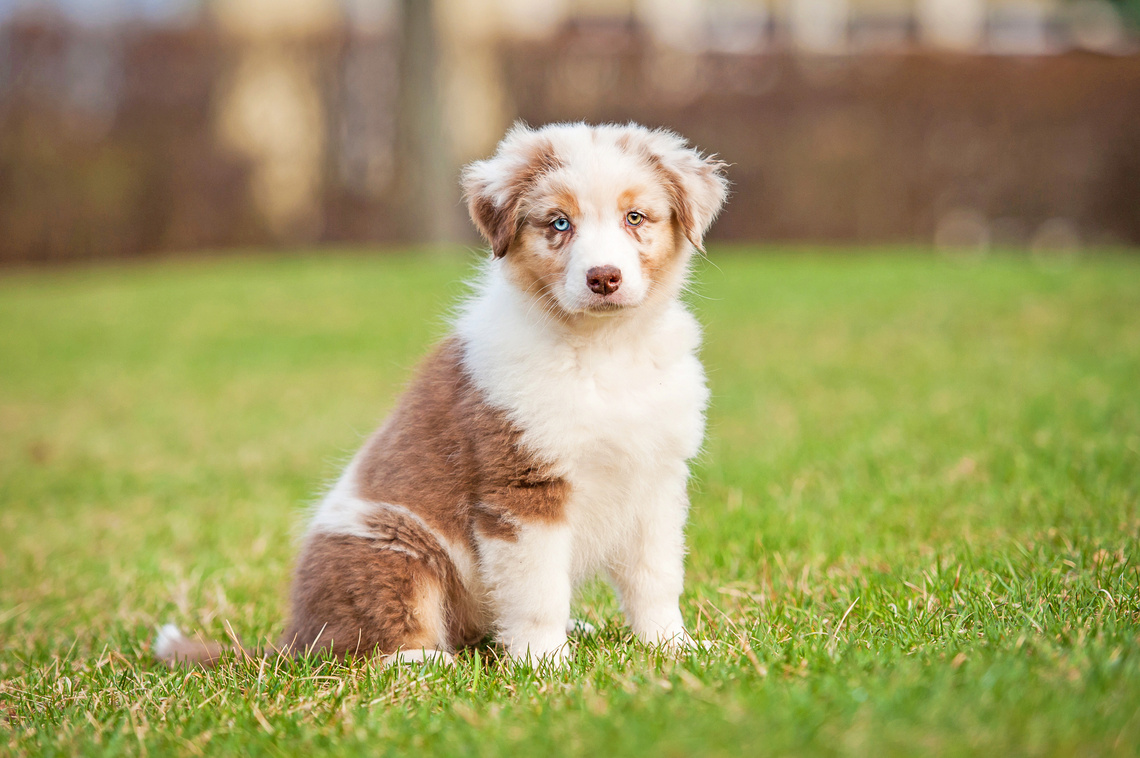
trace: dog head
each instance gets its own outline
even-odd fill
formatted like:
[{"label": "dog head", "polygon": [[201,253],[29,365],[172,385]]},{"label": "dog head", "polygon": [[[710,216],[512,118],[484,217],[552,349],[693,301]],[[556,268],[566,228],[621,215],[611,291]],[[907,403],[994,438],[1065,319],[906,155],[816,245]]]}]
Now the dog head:
[{"label": "dog head", "polygon": [[471,217],[514,283],[564,316],[601,315],[618,312],[678,294],[693,250],[701,249],[703,236],[724,203],[727,191],[723,162],[700,154],[674,133],[632,125],[593,126],[580,124],[555,124],[536,130],[517,124],[501,142],[495,156],[468,166],[463,179]]}]

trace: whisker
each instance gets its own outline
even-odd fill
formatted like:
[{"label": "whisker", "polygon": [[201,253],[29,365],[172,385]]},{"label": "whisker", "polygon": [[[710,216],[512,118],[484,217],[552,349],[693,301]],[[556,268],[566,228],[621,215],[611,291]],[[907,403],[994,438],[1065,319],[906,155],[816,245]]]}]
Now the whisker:
[{"label": "whisker", "polygon": [[549,326],[555,319],[553,307],[547,300],[551,295],[551,289],[557,282],[558,272],[536,278],[540,285],[538,292],[533,295],[525,317],[530,320],[537,307],[539,319],[539,325],[544,328]]}]

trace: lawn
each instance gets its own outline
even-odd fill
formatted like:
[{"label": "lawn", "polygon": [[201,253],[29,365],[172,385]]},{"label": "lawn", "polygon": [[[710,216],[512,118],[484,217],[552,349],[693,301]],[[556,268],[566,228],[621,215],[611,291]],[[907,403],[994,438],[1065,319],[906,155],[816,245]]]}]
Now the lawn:
[{"label": "lawn", "polygon": [[919,251],[840,252],[716,250],[697,267],[693,304],[707,328],[704,356],[714,394],[706,449],[694,467],[685,616],[713,650],[671,660],[630,641],[608,588],[588,587],[574,611],[599,626],[598,636],[578,642],[572,666],[557,673],[514,670],[488,645],[462,654],[456,670],[380,669],[366,662],[230,660],[216,671],[169,671],[154,665],[147,650],[156,624],[171,621],[214,637],[273,638],[283,629],[289,571],[306,508],[391,405],[418,358],[439,335],[473,265],[469,257],[416,258],[328,252],[0,274],[0,741],[12,754],[245,754],[682,755],[1136,755],[1140,730],[1140,257],[1110,254],[1043,263],[1016,254],[962,262]]}]

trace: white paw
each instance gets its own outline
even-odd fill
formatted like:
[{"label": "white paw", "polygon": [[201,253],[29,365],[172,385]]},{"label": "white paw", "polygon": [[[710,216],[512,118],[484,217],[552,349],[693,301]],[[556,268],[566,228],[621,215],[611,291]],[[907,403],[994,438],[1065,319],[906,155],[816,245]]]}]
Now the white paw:
[{"label": "white paw", "polygon": [[570,619],[567,625],[566,631],[567,635],[581,637],[595,635],[597,631],[595,627],[587,621],[576,619]]},{"label": "white paw", "polygon": [[532,648],[528,647],[521,651],[509,650],[508,653],[515,666],[528,667],[535,670],[564,668],[570,662],[571,652],[569,642],[565,642],[552,649],[536,651]]},{"label": "white paw", "polygon": [[685,630],[670,633],[662,631],[652,636],[643,635],[642,639],[649,645],[659,647],[669,652],[680,653],[711,650],[714,644],[708,640],[694,640]]},{"label": "white paw", "polygon": [[420,664],[427,666],[432,666],[436,665],[450,667],[454,667],[456,663],[454,655],[446,651],[435,649],[412,649],[408,650],[401,650],[394,654],[387,656],[384,661],[384,667],[405,664],[411,665]]}]

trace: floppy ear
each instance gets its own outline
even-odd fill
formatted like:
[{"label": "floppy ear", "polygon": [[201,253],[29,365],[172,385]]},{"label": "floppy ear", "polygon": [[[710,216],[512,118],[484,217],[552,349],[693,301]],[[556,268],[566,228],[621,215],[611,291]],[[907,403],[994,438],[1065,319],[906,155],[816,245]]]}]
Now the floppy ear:
[{"label": "floppy ear", "polygon": [[723,172],[727,165],[713,156],[704,156],[696,150],[689,147],[684,139],[669,131],[659,130],[650,133],[648,148],[650,158],[668,190],[676,219],[687,239],[703,253],[703,237],[721,209],[727,197],[729,184]]},{"label": "floppy ear", "polygon": [[506,254],[521,226],[524,215],[521,201],[542,174],[558,166],[551,141],[523,124],[518,122],[499,144],[496,154],[490,158],[470,164],[463,172],[463,186],[471,218],[481,234],[489,243],[496,259]]}]

